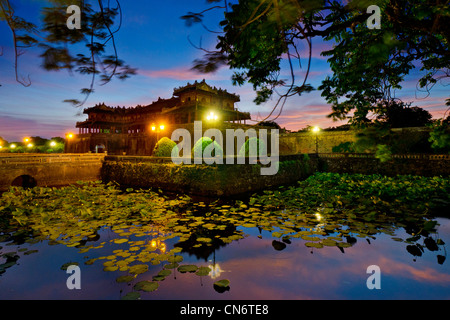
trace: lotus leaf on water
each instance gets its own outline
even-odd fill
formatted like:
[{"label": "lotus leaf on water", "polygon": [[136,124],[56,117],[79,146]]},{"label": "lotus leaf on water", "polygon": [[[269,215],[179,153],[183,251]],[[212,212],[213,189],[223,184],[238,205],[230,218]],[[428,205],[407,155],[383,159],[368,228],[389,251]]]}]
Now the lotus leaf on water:
[{"label": "lotus leaf on water", "polygon": [[133,288],[134,289],[138,291],[151,292],[156,290],[160,287],[159,286],[158,282],[154,282],[143,280],[145,281],[141,281],[135,284]]},{"label": "lotus leaf on water", "polygon": [[127,293],[123,298],[122,296],[122,300],[136,300],[140,299],[140,293],[135,291],[134,291]]},{"label": "lotus leaf on water", "polygon": [[121,276],[117,278],[116,277],[116,282],[121,283],[127,283],[132,281],[136,278],[134,276],[126,275],[125,276]]},{"label": "lotus leaf on water", "polygon": [[145,264],[139,264],[137,265],[131,266],[129,269],[129,273],[134,274],[141,274],[147,272],[149,267]]},{"label": "lotus leaf on water", "polygon": [[202,266],[200,267],[199,267],[197,271],[195,273],[196,275],[201,276],[208,276],[211,271],[212,271],[211,268]]},{"label": "lotus leaf on water", "polygon": [[214,281],[214,286],[220,287],[221,288],[225,288],[229,287],[230,283],[231,282],[227,279],[221,279],[223,280],[219,280],[215,282]]},{"label": "lotus leaf on water", "polygon": [[188,272],[192,273],[197,271],[198,267],[195,265],[182,265],[177,268],[177,269],[180,273],[184,273]]}]

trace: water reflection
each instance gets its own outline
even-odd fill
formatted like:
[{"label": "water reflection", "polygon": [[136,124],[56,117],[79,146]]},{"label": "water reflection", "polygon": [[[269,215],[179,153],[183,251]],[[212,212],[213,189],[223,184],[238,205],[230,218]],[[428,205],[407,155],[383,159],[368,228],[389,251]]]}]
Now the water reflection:
[{"label": "water reflection", "polygon": [[[175,299],[179,298],[288,299],[403,297],[449,297],[450,272],[446,258],[446,242],[450,240],[450,220],[425,218],[421,212],[384,212],[376,207],[315,205],[309,210],[296,206],[283,206],[264,203],[265,198],[252,198],[248,201],[214,202],[197,202],[185,197],[178,199],[168,199],[154,193],[116,193],[111,189],[113,196],[97,197],[93,205],[86,196],[82,203],[89,207],[70,216],[48,218],[46,211],[28,218],[23,226],[12,223],[2,227],[0,238],[0,287],[15,286],[14,279],[31,279],[36,277],[24,256],[45,258],[32,260],[38,264],[36,270],[54,267],[54,259],[49,258],[50,247],[57,247],[66,260],[61,262],[57,269],[69,261],[79,261],[90,287],[77,294],[82,297],[110,298],[111,290],[126,298]],[[374,263],[383,271],[383,292],[370,292],[364,286],[367,277],[366,268]],[[49,298],[69,297],[70,293],[61,288],[43,295]],[[226,278],[231,284],[228,290],[217,290],[214,282]],[[41,287],[58,285],[52,277],[41,277]],[[420,292],[408,291],[408,286],[420,288]],[[0,293],[1,298],[15,298],[4,294]],[[404,288],[405,292],[396,292],[397,288]],[[19,259],[27,272],[18,265]],[[199,278],[199,286],[192,284]],[[114,285],[104,283],[113,280]],[[64,285],[64,274],[60,280]],[[364,210],[368,214],[358,214]]]}]

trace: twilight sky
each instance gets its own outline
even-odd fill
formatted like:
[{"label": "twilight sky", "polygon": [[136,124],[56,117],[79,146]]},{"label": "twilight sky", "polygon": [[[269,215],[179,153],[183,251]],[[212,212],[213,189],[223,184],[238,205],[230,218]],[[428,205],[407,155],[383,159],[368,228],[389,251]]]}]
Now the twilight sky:
[{"label": "twilight sky", "polygon": [[[188,38],[197,45],[200,41],[205,48],[215,47],[215,35],[207,32],[200,26],[187,28],[180,17],[190,11],[197,12],[207,8],[206,0],[169,0],[163,1],[147,0],[121,1],[123,16],[122,27],[116,38],[119,57],[131,66],[138,69],[138,74],[124,81],[115,80],[104,86],[95,85],[95,93],[91,95],[84,108],[90,107],[100,102],[113,106],[133,107],[139,104],[146,105],[160,98],[170,98],[175,87],[183,86],[190,82],[206,79],[208,84],[225,89],[242,97],[237,106],[240,111],[250,112],[254,120],[261,119],[271,111],[275,100],[257,107],[253,102],[255,95],[251,86],[235,87],[231,84],[231,71],[224,68],[213,74],[202,75],[190,70],[193,60],[202,56],[202,52],[191,45]],[[64,99],[84,98],[79,93],[80,89],[88,86],[91,78],[65,72],[46,72],[40,68],[39,50],[29,49],[20,57],[19,64],[20,75],[31,78],[32,86],[25,88],[14,80],[14,61],[11,32],[4,21],[0,21],[0,57],[0,136],[9,141],[21,141],[24,136],[40,136],[46,138],[59,136],[63,137],[67,131],[75,131],[75,123],[86,119],[81,110],[63,102]],[[334,122],[326,116],[331,110],[318,91],[314,91],[301,97],[290,98],[277,122],[287,129],[296,131],[310,125],[326,127],[339,125],[343,122]],[[397,97],[426,109],[431,112],[434,118],[442,117],[446,109],[444,101],[448,93],[448,82],[436,85],[430,96],[416,89],[417,81],[422,74],[415,70],[406,80],[401,91],[396,92]],[[320,56],[320,51],[331,45],[315,41],[311,75],[308,82],[317,87],[324,78],[331,72],[326,59]],[[16,13],[37,23],[40,16],[40,10],[48,2],[43,0],[12,0],[16,7]],[[208,27],[213,29],[222,18],[221,13],[218,11],[209,16]],[[306,66],[306,59],[302,64]]]}]

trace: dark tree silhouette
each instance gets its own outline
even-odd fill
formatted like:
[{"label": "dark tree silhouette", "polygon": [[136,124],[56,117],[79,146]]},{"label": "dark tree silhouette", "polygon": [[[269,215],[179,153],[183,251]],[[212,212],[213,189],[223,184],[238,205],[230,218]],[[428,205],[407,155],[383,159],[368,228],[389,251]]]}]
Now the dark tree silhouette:
[{"label": "dark tree silhouette", "polygon": [[[225,11],[225,19],[220,23],[223,33],[218,35],[216,49],[207,50],[203,58],[195,61],[194,68],[206,72],[213,72],[223,65],[235,70],[232,80],[235,85],[252,84],[256,93],[255,103],[267,102],[274,94],[279,96],[269,117],[281,114],[286,98],[296,95],[301,95],[314,89],[308,82],[311,66],[311,54],[314,40],[324,40],[333,45],[332,49],[321,53],[328,58],[334,76],[326,78],[318,89],[322,91],[322,95],[332,106],[332,119],[349,119],[351,123],[366,123],[369,113],[382,114],[385,102],[395,102],[394,89],[400,89],[404,78],[412,69],[419,68],[425,75],[418,79],[418,88],[430,92],[431,88],[442,79],[450,76],[450,28],[450,9],[446,1],[436,0],[376,0],[372,1],[356,0],[345,1],[319,0],[242,0],[230,7],[226,1],[211,0],[207,2],[225,4],[207,9],[199,13],[190,13],[182,17],[188,24],[203,23],[203,14],[213,8]],[[369,5],[378,5],[381,13],[381,29],[369,29],[366,24],[372,13],[367,11]],[[282,72],[283,64],[289,69]],[[301,43],[305,44],[306,50],[301,48]]]},{"label": "dark tree silhouette", "polygon": [[378,117],[378,119],[384,122],[389,126],[393,128],[414,127],[420,127],[425,126],[431,123],[432,115],[426,110],[417,106],[413,107],[405,103],[396,101],[390,104],[383,113],[383,114]]},{"label": "dark tree silhouette", "polygon": [[[100,85],[106,84],[114,78],[125,79],[134,74],[136,70],[127,65],[120,59],[116,45],[115,38],[121,27],[122,21],[122,14],[119,0],[112,1],[96,0],[89,1],[79,0],[51,0],[48,6],[42,8],[41,28],[17,15],[14,6],[14,0],[0,0],[0,21],[5,21],[11,32],[15,58],[14,62],[15,76],[17,82],[27,87],[31,85],[31,80],[29,76],[21,76],[19,61],[27,48],[35,47],[39,50],[43,68],[48,71],[57,71],[64,70],[90,76],[91,80],[86,88],[82,88],[81,93],[86,96],[82,101],[75,99],[64,100],[78,106],[83,105],[94,90],[96,77],[100,78]],[[66,11],[69,5],[78,5],[82,12],[81,29],[69,29],[66,22],[70,16]]]}]

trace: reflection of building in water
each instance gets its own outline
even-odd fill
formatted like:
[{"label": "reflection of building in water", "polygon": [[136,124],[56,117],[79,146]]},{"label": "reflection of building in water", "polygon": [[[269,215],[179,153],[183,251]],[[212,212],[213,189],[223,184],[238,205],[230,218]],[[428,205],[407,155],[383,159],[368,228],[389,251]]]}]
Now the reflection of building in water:
[{"label": "reflection of building in water", "polygon": [[166,99],[160,99],[148,105],[129,108],[108,106],[103,103],[84,110],[84,114],[88,114],[88,119],[75,125],[80,131],[70,139],[66,145],[66,153],[107,152],[111,154],[151,155],[152,151],[157,139],[165,136],[170,137],[173,130],[185,127],[197,120],[234,123],[243,123],[250,118],[250,114],[239,111],[235,104],[240,101],[240,97],[224,90],[209,86],[204,80],[192,84],[188,83],[186,86],[174,89],[172,98]]}]

